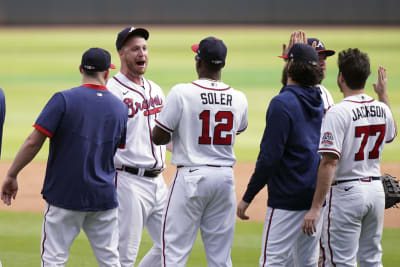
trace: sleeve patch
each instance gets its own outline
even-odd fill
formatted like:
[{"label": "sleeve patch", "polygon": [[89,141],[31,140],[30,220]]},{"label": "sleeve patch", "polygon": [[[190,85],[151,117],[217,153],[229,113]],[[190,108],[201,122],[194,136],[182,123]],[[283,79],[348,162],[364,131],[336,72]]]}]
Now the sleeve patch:
[{"label": "sleeve patch", "polygon": [[332,133],[330,132],[325,132],[322,136],[321,140],[321,144],[326,145],[333,145],[334,137]]}]

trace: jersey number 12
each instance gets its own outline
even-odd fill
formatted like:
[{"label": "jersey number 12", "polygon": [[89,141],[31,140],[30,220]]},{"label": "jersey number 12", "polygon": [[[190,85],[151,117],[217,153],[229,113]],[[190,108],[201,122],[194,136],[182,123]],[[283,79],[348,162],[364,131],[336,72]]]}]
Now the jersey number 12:
[{"label": "jersey number 12", "polygon": [[[200,113],[199,118],[202,122],[202,134],[198,140],[199,144],[204,144],[225,145],[231,145],[232,141],[232,134],[228,134],[224,137],[221,136],[222,132],[228,132],[232,130],[233,126],[233,113],[229,111],[218,111],[215,115],[215,120],[216,124],[214,130],[213,138],[210,137],[210,110],[205,110]],[[225,120],[225,122],[221,121]]]}]

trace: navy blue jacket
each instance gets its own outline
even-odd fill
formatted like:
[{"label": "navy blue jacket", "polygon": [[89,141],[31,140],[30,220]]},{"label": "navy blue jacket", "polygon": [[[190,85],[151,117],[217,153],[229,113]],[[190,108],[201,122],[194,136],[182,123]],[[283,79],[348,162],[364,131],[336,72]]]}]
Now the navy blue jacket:
[{"label": "navy blue jacket", "polygon": [[308,210],[311,205],[316,185],[317,173],[320,157],[317,153],[320,136],[320,131],[323,113],[323,103],[319,92],[317,88],[290,85],[282,88],[280,94],[272,99],[267,112],[266,126],[260,146],[260,150],[255,169],[243,198],[246,202],[250,203],[258,192],[267,184],[268,188],[268,207],[289,210]]},{"label": "navy blue jacket", "polygon": [[101,211],[114,208],[118,205],[115,186],[115,170],[113,162],[113,158],[117,148],[125,145],[128,111],[126,105],[116,97],[103,86],[84,84],[85,85],[56,93],[49,101],[39,116],[34,127],[51,138],[45,179],[42,191],[43,197],[49,204],[66,209],[81,211]]}]

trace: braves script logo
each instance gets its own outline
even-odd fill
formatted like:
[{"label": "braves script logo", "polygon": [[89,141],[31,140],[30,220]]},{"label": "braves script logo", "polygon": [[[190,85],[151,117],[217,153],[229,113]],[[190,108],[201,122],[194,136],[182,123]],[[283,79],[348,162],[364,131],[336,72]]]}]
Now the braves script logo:
[{"label": "braves script logo", "polygon": [[328,145],[333,145],[333,142],[334,138],[332,133],[330,132],[325,132],[322,137],[321,144]]},{"label": "braves script logo", "polygon": [[147,116],[158,113],[161,111],[163,104],[163,100],[158,96],[154,97],[152,97],[148,100],[146,99],[141,102],[134,102],[132,98],[127,98],[123,99],[123,102],[127,105],[129,112],[128,116],[129,118],[133,118],[137,112],[145,110],[144,111],[144,115]]}]

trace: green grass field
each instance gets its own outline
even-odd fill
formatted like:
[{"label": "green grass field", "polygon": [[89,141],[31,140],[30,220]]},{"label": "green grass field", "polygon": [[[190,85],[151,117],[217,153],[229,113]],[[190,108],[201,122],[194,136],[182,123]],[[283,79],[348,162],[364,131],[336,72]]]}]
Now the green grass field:
[{"label": "green grass field", "polygon": [[[40,261],[40,237],[42,218],[42,214],[24,213],[0,212],[0,259],[4,267],[25,267],[38,266]],[[263,227],[263,223],[247,222],[237,223],[232,250],[232,258],[233,266],[238,267],[247,267],[258,266],[258,261],[261,251],[261,240]],[[67,266],[72,267],[78,266],[85,267],[97,266],[96,261],[86,237],[82,231],[73,244],[70,251],[70,256]],[[398,267],[398,241],[400,238],[400,230],[394,229],[385,229],[383,235],[383,263],[385,267]],[[187,265],[189,267],[202,267],[207,266],[205,255],[200,237],[198,236]],[[138,262],[150,248],[152,246],[152,242],[146,232],[143,237],[139,253]]]},{"label": "green grass field", "polygon": [[[228,47],[227,65],[223,73],[223,80],[235,88],[241,90],[246,94],[249,104],[249,126],[247,131],[238,138],[235,151],[239,162],[254,162],[257,156],[259,144],[265,124],[265,112],[271,98],[278,93],[281,87],[280,78],[283,62],[277,57],[281,52],[282,43],[287,42],[291,32],[298,28],[290,27],[174,27],[150,26],[149,52],[150,60],[146,77],[158,83],[167,93],[174,84],[182,82],[190,82],[196,78],[194,67],[194,56],[189,47],[203,38],[209,36],[215,36],[224,40]],[[114,63],[119,67],[119,59],[115,50],[115,40],[117,32],[123,27],[99,27],[89,28],[0,28],[0,86],[5,90],[7,105],[7,112],[3,142],[2,159],[8,161],[13,159],[19,147],[32,129],[32,125],[43,107],[53,93],[79,85],[81,78],[78,69],[82,53],[90,47],[100,47],[108,49],[112,54]],[[324,41],[327,48],[338,51],[351,47],[357,47],[371,56],[372,74],[368,81],[367,93],[374,95],[371,83],[376,80],[377,67],[381,64],[387,68],[389,93],[393,112],[398,121],[400,112],[400,55],[398,51],[400,44],[400,28],[360,27],[322,28],[303,27],[310,37],[318,37]],[[4,267],[38,266],[40,259],[40,242],[41,214],[0,212],[0,259]],[[261,245],[262,223],[248,223],[238,222],[232,252],[233,266],[257,266]],[[68,266],[95,266],[95,260],[85,237],[81,234],[73,245]],[[400,229],[385,229],[383,240],[384,257],[384,266],[398,266],[397,251]],[[331,92],[337,103],[342,97],[336,85],[336,55],[328,59],[328,74],[323,83]],[[193,250],[188,266],[206,266],[204,252],[199,239]],[[384,148],[383,161],[398,162],[400,142],[398,140]],[[143,239],[139,259],[150,248],[151,242],[146,234]],[[44,161],[47,157],[47,149],[43,149],[35,160]]]},{"label": "green grass field", "polygon": [[[253,162],[257,156],[260,140],[265,124],[265,112],[271,98],[278,93],[281,87],[280,80],[283,61],[276,56],[281,54],[281,43],[287,42],[291,32],[297,29],[292,27],[173,27],[151,26],[149,44],[149,64],[146,77],[158,83],[167,93],[174,84],[182,82],[190,82],[196,78],[194,66],[194,54],[189,48],[191,44],[199,42],[202,38],[213,35],[223,39],[228,47],[227,65],[223,73],[223,80],[232,86],[245,92],[249,105],[249,126],[247,131],[237,139],[236,150],[238,161]],[[32,125],[45,104],[54,92],[70,88],[80,84],[81,77],[78,69],[82,53],[90,47],[98,46],[108,49],[112,54],[114,63],[119,67],[119,60],[115,47],[116,36],[121,27],[99,27],[90,28],[0,28],[1,41],[0,46],[0,85],[5,91],[7,103],[7,111],[2,158],[9,161],[13,158],[22,142],[32,130]],[[315,36],[323,40],[328,48],[338,51],[351,47],[357,47],[371,55],[372,74],[368,81],[367,92],[374,95],[371,83],[376,80],[377,67],[380,63],[388,69],[388,82],[392,108],[398,119],[400,112],[400,56],[398,52],[400,45],[400,28],[373,28],[369,27],[355,28],[315,28],[303,27],[310,37]],[[328,74],[323,83],[331,92],[337,103],[342,97],[336,85],[336,55],[328,59]],[[393,144],[386,146],[382,161],[398,161],[400,143],[397,139]],[[46,160],[47,150],[43,149],[35,160]]]}]

